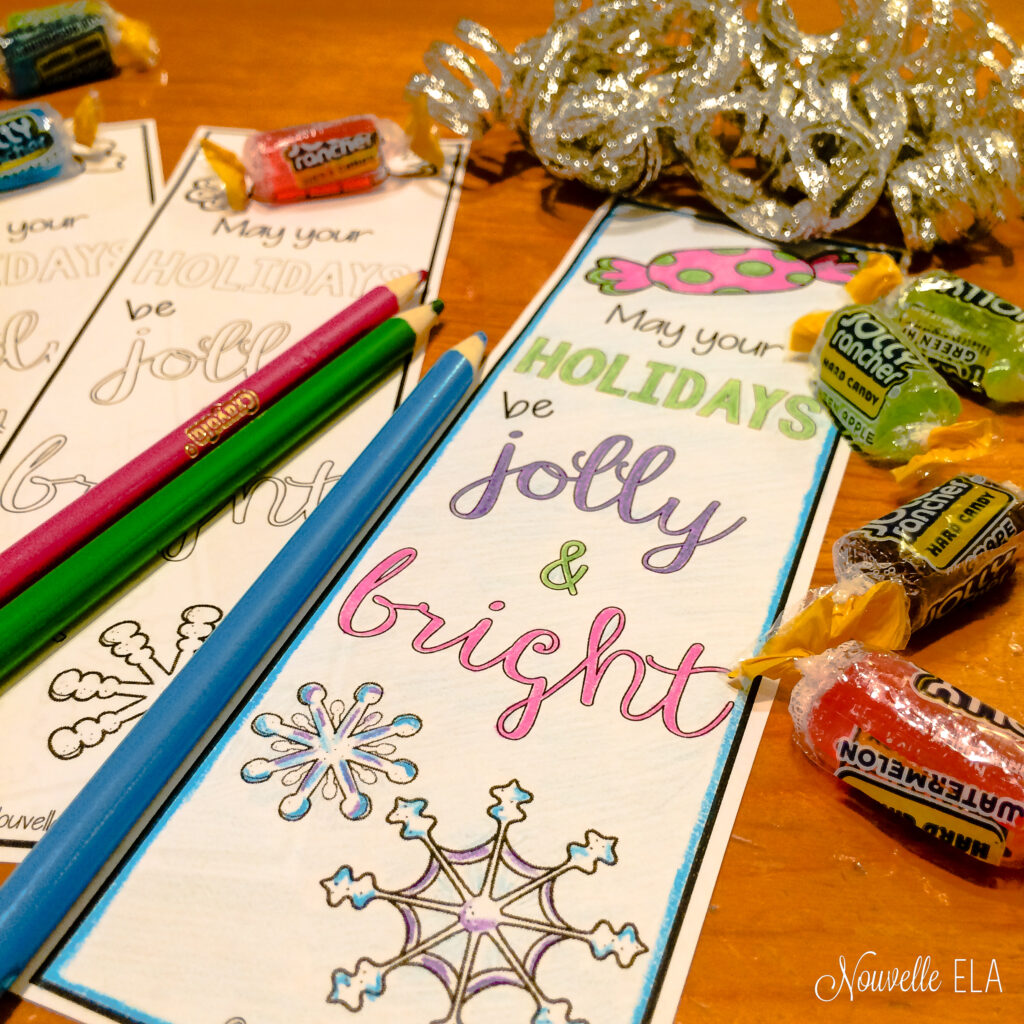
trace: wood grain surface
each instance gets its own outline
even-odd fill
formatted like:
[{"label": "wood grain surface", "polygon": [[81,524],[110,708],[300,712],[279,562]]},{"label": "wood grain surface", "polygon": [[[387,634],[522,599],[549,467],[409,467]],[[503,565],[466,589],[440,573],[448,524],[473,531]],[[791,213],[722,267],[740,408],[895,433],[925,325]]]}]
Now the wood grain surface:
[{"label": "wood grain surface", "polygon": [[[951,858],[850,797],[796,749],[783,692],[775,702],[731,838],[688,980],[680,997],[678,1020],[719,1023],[768,1021],[1003,1022],[1024,1020],[1024,872],[998,872]],[[150,21],[162,47],[160,67],[147,74],[128,73],[98,85],[107,121],[151,116],[157,122],[165,172],[169,174],[197,124],[267,129],[362,112],[404,120],[403,88],[432,39],[453,40],[457,20],[468,16],[488,27],[509,48],[545,29],[553,15],[550,0],[390,0],[386,3],[314,0],[289,5],[263,0],[228,4],[204,0],[124,0],[126,13]],[[602,197],[576,184],[550,178],[510,131],[498,127],[473,146],[442,287],[447,307],[428,360],[475,329],[499,339],[551,273]],[[1024,589],[1024,578],[915,639],[910,654],[918,663],[1020,719],[1024,715]],[[944,266],[1024,306],[1024,225],[1016,220],[984,239],[936,253],[921,265]],[[816,568],[816,586],[832,580],[830,546],[837,536],[906,500],[888,473],[854,455],[851,459]],[[865,953],[871,967],[913,969],[916,957],[929,957],[942,982],[938,992],[859,993],[823,1003],[814,994],[818,978],[839,973],[840,956],[851,966]],[[1024,421],[1019,410],[997,410],[1003,440],[991,454],[970,464],[971,470],[1024,484]],[[62,1018],[10,996],[0,999],[0,1022],[42,1024]],[[819,31],[837,17],[833,1],[793,0],[805,28]],[[1019,40],[1024,39],[1024,6],[1017,0],[992,0],[995,18]],[[63,113],[70,114],[83,88],[46,97]],[[886,218],[874,218],[861,237],[885,239]],[[971,966],[975,988],[984,988],[995,960],[1000,986],[969,992]]]}]

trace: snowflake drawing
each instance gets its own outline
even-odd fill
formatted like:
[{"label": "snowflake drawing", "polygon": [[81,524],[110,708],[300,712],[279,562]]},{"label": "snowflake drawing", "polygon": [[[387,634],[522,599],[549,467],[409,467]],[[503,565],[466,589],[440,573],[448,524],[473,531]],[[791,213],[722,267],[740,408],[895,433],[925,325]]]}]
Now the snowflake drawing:
[{"label": "snowflake drawing", "polygon": [[297,698],[310,712],[293,714],[290,725],[277,714],[262,713],[252,721],[252,730],[263,737],[276,737],[270,748],[279,754],[272,759],[256,758],[243,765],[241,778],[250,783],[263,782],[279,772],[283,785],[296,787],[279,802],[279,815],[290,822],[303,818],[311,808],[311,798],[318,788],[325,799],[333,800],[341,793],[340,811],[349,820],[358,820],[371,813],[372,803],[359,787],[375,783],[378,774],[397,784],[406,784],[416,777],[416,765],[405,759],[391,759],[398,748],[388,740],[397,737],[410,737],[419,731],[423,722],[413,714],[401,714],[385,725],[380,712],[367,710],[383,698],[383,687],[371,681],[359,686],[349,709],[341,700],[326,705],[327,690],[313,681],[299,688]]},{"label": "snowflake drawing", "polygon": [[60,702],[70,700],[78,702],[104,701],[103,710],[94,717],[82,717],[69,726],[63,726],[53,731],[48,738],[49,749],[55,757],[67,760],[78,756],[88,747],[94,747],[128,723],[140,717],[162,690],[163,686],[191,657],[212,632],[223,613],[216,606],[199,604],[188,607],[181,612],[173,659],[167,667],[158,658],[149,638],[137,621],[125,620],[106,628],[99,636],[99,643],[113,655],[138,672],[133,678],[125,671],[124,677],[71,668],[56,675],[49,686],[50,699]]},{"label": "snowflake drawing", "polygon": [[[571,939],[587,943],[595,960],[613,956],[621,967],[628,968],[646,949],[631,922],[616,931],[603,919],[587,932],[573,927],[556,910],[554,895],[557,880],[571,870],[594,874],[599,864],[615,865],[615,839],[587,829],[584,842],[568,844],[566,859],[551,868],[532,864],[515,851],[507,837],[510,826],[527,818],[521,806],[533,799],[514,779],[506,785],[489,789],[496,802],[486,812],[497,822],[493,836],[478,846],[462,849],[442,848],[431,835],[437,819],[425,813],[425,799],[397,800],[386,821],[400,826],[402,839],[422,842],[429,854],[428,866],[417,880],[403,889],[389,890],[379,887],[373,873],[357,876],[347,864],[321,883],[333,908],[349,903],[359,911],[378,898],[394,906],[402,916],[406,933],[402,949],[383,964],[361,957],[352,971],[336,968],[327,1002],[340,1003],[354,1011],[384,995],[386,975],[403,966],[423,967],[441,981],[450,1002],[444,1022],[461,1023],[463,1008],[472,997],[495,986],[516,986],[531,996],[536,1008],[530,1024],[587,1024],[571,1017],[570,1001],[551,998],[541,990],[536,977],[541,959],[555,944]],[[426,928],[421,913],[437,924]]]}]

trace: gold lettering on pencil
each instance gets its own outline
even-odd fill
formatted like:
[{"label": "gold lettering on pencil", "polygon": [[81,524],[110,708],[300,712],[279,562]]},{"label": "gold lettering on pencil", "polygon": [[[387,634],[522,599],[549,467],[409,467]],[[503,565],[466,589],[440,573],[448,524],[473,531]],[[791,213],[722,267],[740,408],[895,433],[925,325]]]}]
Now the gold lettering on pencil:
[{"label": "gold lettering on pencil", "polygon": [[222,435],[247,417],[253,416],[261,409],[258,395],[250,389],[240,389],[221,402],[215,403],[201,417],[182,428],[186,437],[185,451],[189,458],[196,458],[202,448],[215,443]]}]

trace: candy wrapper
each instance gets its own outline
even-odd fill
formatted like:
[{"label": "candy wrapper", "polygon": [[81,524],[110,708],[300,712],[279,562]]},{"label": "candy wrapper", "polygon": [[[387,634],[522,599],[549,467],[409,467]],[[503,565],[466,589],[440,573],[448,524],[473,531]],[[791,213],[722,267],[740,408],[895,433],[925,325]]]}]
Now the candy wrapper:
[{"label": "candy wrapper", "polygon": [[954,422],[961,413],[961,401],[891,318],[871,306],[853,305],[840,308],[828,318],[812,351],[811,360],[817,372],[816,393],[855,448],[870,457],[884,461],[904,462],[928,449],[931,430]]},{"label": "candy wrapper", "polygon": [[[872,253],[844,286],[855,303],[871,305],[896,325],[924,359],[952,385],[974,396],[1002,403],[1024,401],[1024,310],[990,291],[943,270],[933,270],[905,279],[895,261],[886,254]],[[789,346],[793,352],[811,352],[831,313],[823,311],[806,314],[793,325]]]},{"label": "candy wrapper", "polygon": [[122,68],[143,70],[155,66],[160,50],[146,24],[119,14],[106,3],[94,0],[76,2],[8,15],[0,39],[0,93],[19,98],[62,89],[113,76]]},{"label": "candy wrapper", "polygon": [[1008,579],[1015,571],[1018,550],[1024,536],[1024,494],[1012,483],[996,484],[981,476],[958,475],[881,517],[840,537],[833,547],[833,566],[840,585],[859,577],[872,581],[895,580],[908,596],[911,631],[917,631]]},{"label": "candy wrapper", "polygon": [[990,865],[1015,868],[1024,867],[1024,727],[1009,716],[900,657],[852,642],[798,663],[803,678],[793,690],[789,706],[796,742],[812,761],[845,783],[953,850]]},{"label": "candy wrapper", "polygon": [[980,476],[957,476],[885,515],[839,537],[832,550],[836,584],[812,595],[798,613],[777,627],[756,655],[743,661],[733,674],[751,679],[761,673],[791,684],[797,677],[794,660],[827,650],[848,640],[858,640],[878,648],[896,650],[905,647],[911,634],[1006,581],[1015,571],[1018,551],[1024,537],[1024,494],[1012,483],[996,484]]},{"label": "candy wrapper", "polygon": [[1024,401],[1024,310],[993,293],[945,271],[935,270],[913,277],[886,296],[885,305],[902,330],[935,369],[953,384],[975,395],[1003,403]]},{"label": "candy wrapper", "polygon": [[420,104],[404,133],[396,123],[367,114],[254,134],[246,138],[241,157],[205,139],[202,144],[204,155],[225,186],[228,202],[233,210],[243,210],[251,198],[264,203],[279,204],[364,191],[377,187],[391,174],[402,176],[437,172],[444,165],[444,156],[434,134],[423,127],[424,106]]},{"label": "candy wrapper", "polygon": [[[897,328],[904,346],[941,375],[961,386],[972,380],[975,394],[987,386],[1005,402],[1024,381],[1017,367],[1024,366],[1013,327],[1006,322],[1021,311],[993,294],[938,270],[906,281],[897,263],[886,253],[871,253],[844,286],[855,304],[868,305],[891,332]],[[925,476],[935,465],[965,462],[988,452],[998,438],[991,417],[936,425],[935,404],[926,402],[926,414],[914,419],[915,402],[896,401],[904,390],[897,384],[882,403],[872,403],[865,378],[847,375],[847,368],[830,355],[828,367],[821,360],[835,331],[836,311],[807,312],[792,325],[789,346],[794,355],[811,354],[819,369],[819,390],[841,429],[862,452],[882,461],[897,462],[889,471],[900,482]],[[877,436],[876,427],[889,428],[895,422],[898,432]],[[954,406],[941,388],[937,393],[947,405],[946,419]],[[876,406],[885,413],[874,417],[868,414]],[[946,291],[939,300],[933,293],[941,288]],[[868,439],[858,443],[858,433]],[[858,349],[857,357],[869,358]],[[857,408],[867,402],[871,409]]]},{"label": "candy wrapper", "polygon": [[102,144],[97,145],[96,136],[100,117],[98,101],[93,93],[81,100],[69,125],[48,103],[40,102],[0,112],[0,193],[46,182],[50,182],[79,173],[83,160],[106,151]]}]

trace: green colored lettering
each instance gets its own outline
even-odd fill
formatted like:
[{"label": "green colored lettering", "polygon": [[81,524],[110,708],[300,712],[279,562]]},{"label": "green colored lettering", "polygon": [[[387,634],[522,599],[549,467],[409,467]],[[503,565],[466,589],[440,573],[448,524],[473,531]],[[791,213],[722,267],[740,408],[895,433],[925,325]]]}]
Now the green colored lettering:
[{"label": "green colored lettering", "polygon": [[[587,348],[574,353],[562,363],[559,373],[560,379],[567,384],[576,385],[583,385],[591,383],[603,373],[607,364],[607,358],[601,350],[594,348]],[[582,364],[590,363],[584,366],[582,373],[577,375],[576,370]]]},{"label": "green colored lettering", "polygon": [[676,368],[671,365],[649,360],[646,365],[650,372],[646,380],[640,389],[628,394],[629,399],[654,405],[658,404],[658,400],[655,394],[656,390],[664,376]]},{"label": "green colored lettering", "polygon": [[740,423],[740,408],[742,383],[740,379],[732,378],[722,385],[712,397],[696,414],[702,417],[709,417],[719,410],[724,410],[728,422],[735,424]]},{"label": "green colored lettering", "polygon": [[[696,371],[681,367],[670,390],[663,403],[664,407],[670,409],[684,409],[691,408],[699,402],[705,393],[707,382],[703,375]],[[685,398],[681,397],[684,391],[692,386]]]},{"label": "green colored lettering", "polygon": [[535,362],[539,360],[543,365],[537,375],[541,378],[546,379],[551,377],[572,347],[566,340],[558,344],[553,352],[547,354],[544,350],[548,342],[547,338],[538,336],[530,348],[515,367],[515,372],[522,373],[529,373]]},{"label": "green colored lettering", "polygon": [[753,383],[755,403],[755,409],[748,425],[751,429],[760,430],[763,426],[768,412],[785,397],[787,393],[785,389],[777,389],[769,393],[763,385]]},{"label": "green colored lettering", "polygon": [[620,396],[624,396],[627,391],[623,388],[614,387],[615,380],[629,359],[628,355],[620,354],[615,356],[596,388],[598,392]]},{"label": "green colored lettering", "polygon": [[785,409],[794,419],[780,419],[778,425],[779,431],[789,438],[799,440],[805,440],[813,437],[817,430],[817,422],[812,418],[814,414],[822,413],[822,406],[817,400],[806,395],[792,395],[785,401]]}]

